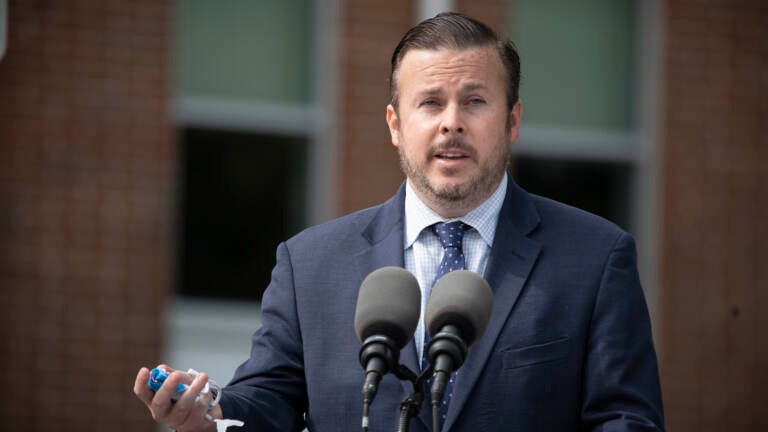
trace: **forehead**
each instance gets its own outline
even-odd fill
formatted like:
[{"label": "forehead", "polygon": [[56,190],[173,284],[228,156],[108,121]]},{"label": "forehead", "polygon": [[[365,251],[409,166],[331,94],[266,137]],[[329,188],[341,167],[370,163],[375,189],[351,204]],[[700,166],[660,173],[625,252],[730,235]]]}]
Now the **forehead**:
[{"label": "forehead", "polygon": [[493,46],[480,46],[463,49],[442,48],[438,49],[412,49],[405,54],[400,64],[397,76],[398,87],[403,91],[407,87],[466,83],[479,84],[489,87],[503,84],[504,71],[502,62]]}]

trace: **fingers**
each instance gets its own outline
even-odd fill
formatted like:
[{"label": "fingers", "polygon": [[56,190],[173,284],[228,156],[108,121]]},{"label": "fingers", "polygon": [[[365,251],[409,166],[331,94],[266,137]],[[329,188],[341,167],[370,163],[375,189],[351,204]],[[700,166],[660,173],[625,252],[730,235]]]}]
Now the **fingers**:
[{"label": "fingers", "polygon": [[166,419],[173,406],[173,397],[176,393],[176,389],[181,382],[182,378],[182,372],[174,371],[166,379],[160,388],[155,393],[150,404],[150,409],[155,420],[165,423],[164,419]]},{"label": "fingers", "polygon": [[148,407],[150,406],[152,398],[154,394],[149,388],[147,384],[149,379],[149,371],[146,367],[142,367],[137,374],[134,386],[134,392],[139,399]]},{"label": "fingers", "polygon": [[177,429],[182,429],[182,426],[190,426],[199,423],[204,419],[210,399],[210,393],[200,394],[208,380],[208,376],[203,373],[199,373],[194,379],[187,389],[173,406],[167,417],[168,424],[175,425]]},{"label": "fingers", "polygon": [[[195,375],[174,370],[166,365],[159,365],[170,373],[160,388],[155,392],[150,389],[147,384],[150,376],[150,371],[143,367],[138,372],[134,386],[134,392],[137,396],[149,409],[154,420],[174,429],[189,428],[195,430],[204,425],[208,406],[212,399],[210,392],[201,393],[208,381],[208,375],[203,373]],[[187,389],[180,393],[176,391],[179,384],[187,384]]]},{"label": "fingers", "polygon": [[[212,396],[210,392],[202,393],[208,381],[208,377],[206,373],[193,374],[177,371],[166,365],[157,366],[164,369],[170,373],[156,393],[148,387],[148,381],[150,377],[150,372],[148,368],[142,367],[137,374],[134,386],[134,393],[149,409],[153,417],[156,421],[174,429],[189,428],[195,430],[203,426]],[[182,383],[188,386],[186,390],[180,393],[175,390]],[[179,399],[174,402],[173,397]]]}]

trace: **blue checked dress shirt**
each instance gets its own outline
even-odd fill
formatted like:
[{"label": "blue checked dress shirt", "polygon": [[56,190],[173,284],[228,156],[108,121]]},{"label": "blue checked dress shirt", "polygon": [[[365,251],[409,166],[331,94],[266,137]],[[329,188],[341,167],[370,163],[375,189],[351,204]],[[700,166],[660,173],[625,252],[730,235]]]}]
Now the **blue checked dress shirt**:
[{"label": "blue checked dress shirt", "polygon": [[[422,295],[421,316],[414,335],[414,342],[419,360],[423,355],[425,330],[423,318],[428,298],[428,291],[436,279],[439,266],[443,257],[444,249],[430,227],[434,224],[447,221],[419,199],[409,182],[407,182],[405,197],[405,225],[404,254],[405,268],[415,276],[419,283]],[[457,219],[472,227],[464,233],[463,247],[466,269],[483,275],[495,234],[499,214],[507,189],[507,178],[506,173],[499,186],[490,198],[466,215]]]}]

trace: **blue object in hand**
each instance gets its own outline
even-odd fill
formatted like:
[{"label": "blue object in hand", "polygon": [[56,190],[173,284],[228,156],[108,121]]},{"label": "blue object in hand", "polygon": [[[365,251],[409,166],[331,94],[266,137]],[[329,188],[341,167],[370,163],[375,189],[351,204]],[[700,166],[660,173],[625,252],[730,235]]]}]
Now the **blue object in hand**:
[{"label": "blue object in hand", "polygon": [[[150,371],[148,382],[148,388],[156,392],[158,391],[170,374],[167,370],[157,367]],[[176,388],[174,394],[172,398],[173,401],[177,400],[179,396],[183,391],[187,390],[188,386],[182,383],[179,383]]]}]

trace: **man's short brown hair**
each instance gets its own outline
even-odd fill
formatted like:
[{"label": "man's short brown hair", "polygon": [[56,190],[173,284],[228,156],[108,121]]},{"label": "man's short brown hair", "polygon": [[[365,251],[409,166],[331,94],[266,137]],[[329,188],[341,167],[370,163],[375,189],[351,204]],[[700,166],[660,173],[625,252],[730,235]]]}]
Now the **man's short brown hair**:
[{"label": "man's short brown hair", "polygon": [[479,21],[459,13],[453,12],[444,12],[421,22],[407,32],[400,41],[393,53],[391,60],[390,89],[391,104],[398,109],[397,74],[401,62],[407,52],[412,49],[422,49],[435,50],[441,48],[446,48],[458,50],[484,46],[494,46],[506,71],[506,96],[508,108],[511,110],[519,98],[520,64],[519,56],[513,43],[509,40],[502,39],[491,28]]}]

